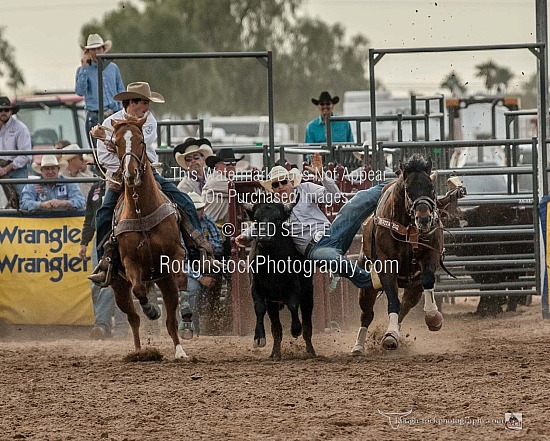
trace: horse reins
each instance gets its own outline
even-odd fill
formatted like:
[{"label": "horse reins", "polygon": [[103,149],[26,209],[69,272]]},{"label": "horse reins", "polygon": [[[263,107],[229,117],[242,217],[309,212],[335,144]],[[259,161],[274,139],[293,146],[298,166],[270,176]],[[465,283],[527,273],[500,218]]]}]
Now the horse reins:
[{"label": "horse reins", "polygon": [[[104,142],[108,141],[112,142],[116,146],[118,145],[113,141],[114,129],[101,125],[97,126],[103,129],[107,132],[111,133],[110,140],[105,137],[95,137],[95,138]],[[107,176],[101,167],[97,167],[100,174],[104,177],[100,178],[105,181],[108,181],[114,184],[118,185],[122,185],[122,183],[115,180],[111,177]],[[97,152],[97,147],[91,141],[90,143],[95,162],[99,165],[100,163],[99,158]],[[91,135],[89,132],[88,135],[91,139]]]}]

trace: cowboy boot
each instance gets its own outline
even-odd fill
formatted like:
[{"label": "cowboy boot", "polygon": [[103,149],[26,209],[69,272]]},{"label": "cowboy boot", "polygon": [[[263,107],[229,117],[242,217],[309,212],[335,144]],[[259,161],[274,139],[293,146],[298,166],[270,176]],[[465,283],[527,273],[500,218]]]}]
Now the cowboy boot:
[{"label": "cowboy boot", "polygon": [[201,274],[207,275],[218,274],[222,273],[223,264],[213,256],[214,254],[212,244],[206,239],[201,231],[195,229],[185,214],[180,212],[182,214],[180,223],[180,227],[186,246],[190,253],[191,260],[199,260],[200,269],[198,268]]},{"label": "cowboy boot", "polygon": [[102,258],[98,264],[94,269],[91,275],[86,277],[99,287],[107,287],[111,284],[112,280],[112,275],[114,264],[114,260],[116,253],[116,248],[115,243],[109,240],[105,243],[104,248],[104,253]]}]

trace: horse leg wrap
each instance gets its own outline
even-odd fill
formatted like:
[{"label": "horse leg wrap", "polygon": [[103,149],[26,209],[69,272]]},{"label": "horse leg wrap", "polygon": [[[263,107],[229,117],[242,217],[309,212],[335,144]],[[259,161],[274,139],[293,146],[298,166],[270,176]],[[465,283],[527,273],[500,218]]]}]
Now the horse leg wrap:
[{"label": "horse leg wrap", "polygon": [[352,355],[357,355],[364,354],[365,351],[364,346],[366,340],[368,329],[367,327],[360,327],[357,335],[356,342],[351,352]]},{"label": "horse leg wrap", "polygon": [[146,303],[148,304],[141,305],[143,313],[151,320],[156,320],[161,317],[160,316],[160,310],[150,303]]},{"label": "horse leg wrap", "polygon": [[387,331],[387,333],[396,333],[398,336],[400,331],[400,326],[398,322],[398,314],[396,313],[390,313],[389,316],[389,323],[390,321]]},{"label": "horse leg wrap", "polygon": [[443,315],[439,312],[435,301],[433,289],[424,291],[424,300],[425,322],[428,327],[429,331],[437,331],[442,328],[443,320]]},{"label": "horse leg wrap", "polygon": [[387,330],[382,340],[382,344],[383,348],[389,350],[393,350],[397,349],[399,345],[400,335],[400,326],[398,322],[398,313],[389,313],[389,325]]},{"label": "horse leg wrap", "polygon": [[429,289],[424,291],[424,311],[426,316],[431,318],[438,314],[438,309],[437,305],[435,301],[434,293],[433,289]]}]

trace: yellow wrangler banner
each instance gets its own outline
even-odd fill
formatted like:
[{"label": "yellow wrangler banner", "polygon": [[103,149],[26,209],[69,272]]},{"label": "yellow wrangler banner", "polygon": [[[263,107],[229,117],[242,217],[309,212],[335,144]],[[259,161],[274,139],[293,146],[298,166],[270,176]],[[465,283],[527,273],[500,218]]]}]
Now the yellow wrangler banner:
[{"label": "yellow wrangler banner", "polygon": [[0,217],[0,318],[12,324],[60,325],[86,325],[93,324],[93,311],[90,285],[85,276],[90,273],[91,260],[82,261],[78,256],[83,220],[83,215],[72,217]]}]

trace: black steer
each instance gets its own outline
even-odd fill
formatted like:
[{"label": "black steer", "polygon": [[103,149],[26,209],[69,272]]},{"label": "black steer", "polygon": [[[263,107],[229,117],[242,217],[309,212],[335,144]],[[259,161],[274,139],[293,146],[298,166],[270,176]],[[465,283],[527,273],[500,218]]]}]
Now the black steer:
[{"label": "black steer", "polygon": [[[250,257],[254,262],[254,270],[251,277],[251,288],[256,316],[256,323],[254,339],[254,347],[264,347],[266,343],[264,320],[266,310],[270,318],[273,341],[273,347],[270,358],[281,359],[282,327],[279,316],[279,311],[285,304],[290,311],[292,319],[291,328],[291,335],[296,339],[302,332],[307,352],[312,356],[316,355],[311,341],[312,333],[313,288],[311,277],[306,277],[303,271],[295,271],[302,267],[303,256],[297,251],[288,230],[290,226],[282,224],[289,218],[293,206],[276,203],[255,204],[249,212],[249,217],[255,221],[256,232]],[[303,324],[303,329],[298,313],[300,308]]]}]

